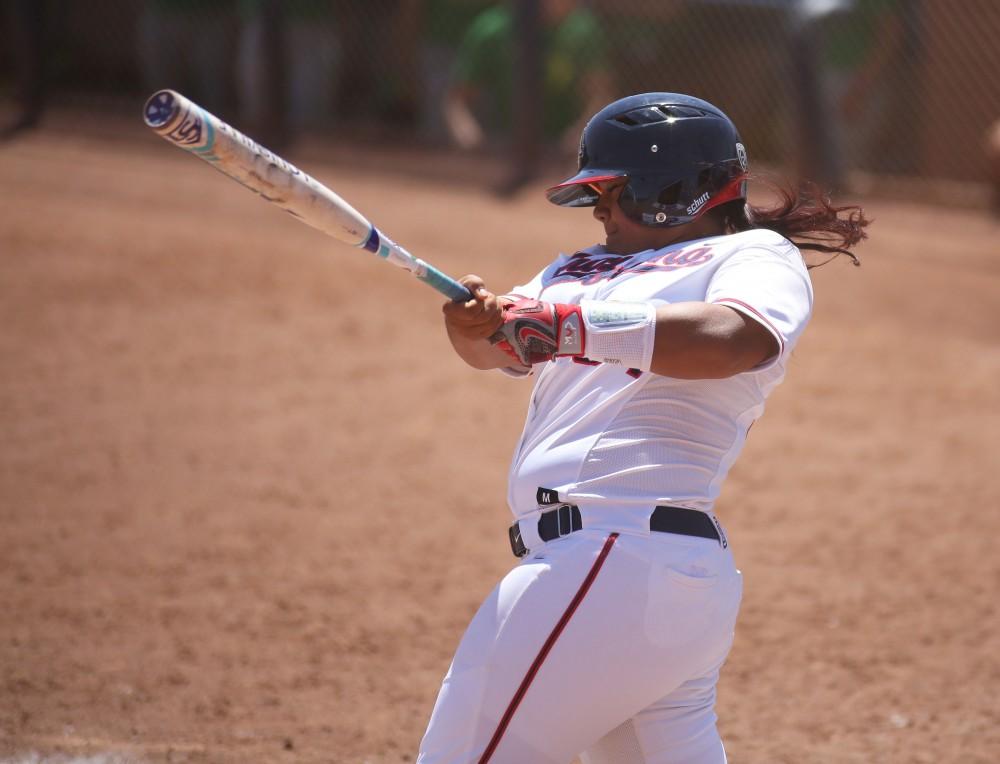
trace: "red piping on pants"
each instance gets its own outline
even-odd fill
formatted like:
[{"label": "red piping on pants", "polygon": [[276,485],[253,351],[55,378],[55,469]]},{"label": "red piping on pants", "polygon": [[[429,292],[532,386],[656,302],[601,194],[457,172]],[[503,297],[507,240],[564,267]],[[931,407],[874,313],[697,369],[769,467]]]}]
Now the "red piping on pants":
[{"label": "red piping on pants", "polygon": [[610,534],[592,567],[576,594],[546,640],[513,697],[487,747],[479,760],[478,764],[487,764],[497,747],[515,712],[550,651],[591,587],[606,559],[619,534]]}]

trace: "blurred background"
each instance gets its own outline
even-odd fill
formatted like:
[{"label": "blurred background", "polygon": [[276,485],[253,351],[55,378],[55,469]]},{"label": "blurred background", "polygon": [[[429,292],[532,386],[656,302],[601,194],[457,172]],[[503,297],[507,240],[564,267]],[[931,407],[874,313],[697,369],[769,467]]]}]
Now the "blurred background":
[{"label": "blurred background", "polygon": [[1000,286],[1000,86],[1000,0],[524,0],[498,5],[466,0],[0,0],[0,764],[248,764],[397,764],[412,761],[452,652],[475,609],[510,565],[505,470],[523,422],[531,385],[469,369],[452,352],[441,326],[440,297],[402,272],[320,235],[154,135],[141,123],[142,102],[157,88],[177,89],[344,195],[396,240],[453,276],[476,272],[499,291],[524,282],[555,254],[593,244],[601,229],[588,212],[548,205],[541,191],[574,167],[582,120],[615,97],[643,90],[679,90],[714,101],[738,123],[755,166],[822,181],[874,219],[854,269],[844,257],[814,271],[815,317],[717,505],[747,584],[733,652],[720,681],[719,722],[732,761],[742,764],[996,764],[1000,759],[1000,512],[1000,339],[995,322]]},{"label": "blurred background", "polygon": [[572,162],[585,117],[616,97],[649,90],[688,92],[723,106],[740,128],[753,158],[840,190],[883,190],[963,204],[989,204],[994,173],[986,152],[989,132],[1000,119],[1000,8],[996,0],[515,0],[505,3],[468,0],[3,0],[0,22],[0,127],[9,138],[63,110],[117,110],[131,118],[141,97],[162,86],[177,89],[276,150],[286,150],[297,141],[380,142],[423,152],[461,151],[502,160],[507,170],[492,181],[500,194],[515,191],[550,161]]}]

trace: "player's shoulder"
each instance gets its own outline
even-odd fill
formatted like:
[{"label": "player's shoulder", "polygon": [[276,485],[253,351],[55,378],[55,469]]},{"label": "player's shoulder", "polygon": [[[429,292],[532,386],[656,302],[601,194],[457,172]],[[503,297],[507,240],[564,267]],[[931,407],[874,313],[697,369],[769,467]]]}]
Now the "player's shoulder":
[{"label": "player's shoulder", "polygon": [[776,231],[766,228],[754,228],[731,234],[721,238],[727,239],[731,247],[738,249],[759,247],[783,252],[793,250],[797,252],[797,247],[788,239]]},{"label": "player's shoulder", "polygon": [[794,243],[776,231],[764,228],[756,228],[719,237],[716,244],[724,255],[724,259],[737,258],[772,259],[784,261],[790,264],[805,267],[800,250]]}]

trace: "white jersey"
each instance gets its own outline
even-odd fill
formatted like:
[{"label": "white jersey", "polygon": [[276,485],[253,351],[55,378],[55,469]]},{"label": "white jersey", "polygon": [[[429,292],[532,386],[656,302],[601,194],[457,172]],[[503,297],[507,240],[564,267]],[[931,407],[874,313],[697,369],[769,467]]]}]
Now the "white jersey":
[{"label": "white jersey", "polygon": [[539,488],[557,492],[559,500],[586,506],[619,507],[645,514],[662,503],[709,511],[719,494],[723,480],[743,447],[749,427],[762,414],[766,397],[783,379],[787,360],[810,317],[813,298],[811,283],[800,253],[793,244],[772,230],[755,230],[685,242],[632,255],[608,254],[602,245],[559,258],[526,284],[509,294],[571,305],[587,299],[664,304],[697,301],[727,305],[761,323],[777,339],[779,353],[760,367],[722,380],[684,380],[605,365],[587,365],[566,356],[534,367],[536,379],[524,429],[510,467],[508,503],[517,518],[539,509]]}]

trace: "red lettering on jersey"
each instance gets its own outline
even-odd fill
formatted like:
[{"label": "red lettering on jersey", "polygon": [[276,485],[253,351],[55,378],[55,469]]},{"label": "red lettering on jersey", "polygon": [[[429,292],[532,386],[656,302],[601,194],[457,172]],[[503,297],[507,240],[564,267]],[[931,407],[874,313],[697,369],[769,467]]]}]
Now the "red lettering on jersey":
[{"label": "red lettering on jersey", "polygon": [[586,253],[577,253],[567,263],[556,270],[553,274],[552,279],[576,280],[597,274],[604,274],[632,258],[627,255],[590,255]]},{"label": "red lettering on jersey", "polygon": [[646,261],[632,270],[638,272],[646,272],[656,270],[670,271],[700,265],[708,261],[712,258],[711,248],[702,246],[689,249],[684,249],[674,252],[667,253],[659,257]]},{"label": "red lettering on jersey", "polygon": [[631,264],[632,256],[624,255],[591,254],[583,252],[577,253],[566,263],[555,270],[550,278],[546,280],[546,285],[568,281],[579,281],[583,284],[589,285],[604,280],[611,280],[624,273],[641,273],[655,271],[669,271],[698,266],[713,258],[711,247],[699,246],[666,253],[657,257]]}]

